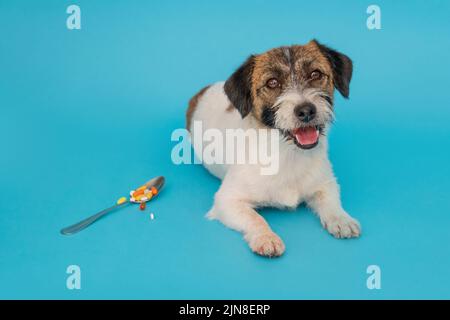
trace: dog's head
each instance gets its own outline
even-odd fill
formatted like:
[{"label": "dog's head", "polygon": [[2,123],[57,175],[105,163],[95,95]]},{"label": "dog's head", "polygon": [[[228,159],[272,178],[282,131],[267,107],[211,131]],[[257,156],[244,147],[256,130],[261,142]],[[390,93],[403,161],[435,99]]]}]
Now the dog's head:
[{"label": "dog's head", "polygon": [[333,119],[333,97],[335,88],[347,99],[349,95],[349,85],[352,75],[352,63],[350,58],[313,40],[307,44],[302,46],[298,45],[273,49],[262,54],[250,56],[244,64],[236,70],[226,82],[224,88],[229,99],[243,117],[251,114],[264,125],[271,128],[279,129],[286,138],[292,141],[299,147],[305,149],[311,149],[319,143],[320,136]]}]

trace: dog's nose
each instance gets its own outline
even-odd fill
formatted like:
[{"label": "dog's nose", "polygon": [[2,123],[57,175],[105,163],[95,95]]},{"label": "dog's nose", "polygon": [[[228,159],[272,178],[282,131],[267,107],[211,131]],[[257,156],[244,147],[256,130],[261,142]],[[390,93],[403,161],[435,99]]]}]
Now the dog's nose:
[{"label": "dog's nose", "polygon": [[317,112],[316,109],[315,105],[311,103],[303,103],[303,104],[296,106],[294,111],[296,115],[301,121],[306,123],[309,122],[315,118]]}]

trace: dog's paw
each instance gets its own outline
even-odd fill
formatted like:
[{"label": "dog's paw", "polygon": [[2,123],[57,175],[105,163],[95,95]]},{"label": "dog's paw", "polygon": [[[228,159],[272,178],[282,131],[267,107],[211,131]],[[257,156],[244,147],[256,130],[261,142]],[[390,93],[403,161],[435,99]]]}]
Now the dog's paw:
[{"label": "dog's paw", "polygon": [[326,218],[321,221],[324,228],[327,229],[330,234],[337,238],[350,238],[359,237],[361,233],[361,228],[359,222],[347,214],[343,214],[339,215],[334,215]]},{"label": "dog's paw", "polygon": [[246,238],[252,251],[262,256],[272,257],[276,257],[280,256],[284,253],[285,249],[285,245],[281,239],[278,235],[271,231],[266,231],[268,232],[260,233]]}]

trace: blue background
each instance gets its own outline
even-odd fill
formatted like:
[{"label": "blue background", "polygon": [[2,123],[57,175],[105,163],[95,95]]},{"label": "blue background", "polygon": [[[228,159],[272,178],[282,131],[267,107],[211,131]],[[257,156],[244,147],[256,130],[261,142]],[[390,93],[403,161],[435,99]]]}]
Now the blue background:
[{"label": "blue background", "polygon": [[[367,30],[366,9],[373,1],[86,1],[1,1],[0,6],[0,298],[150,298],[190,298],[194,299],[241,298],[297,299],[302,298],[450,298],[449,203],[450,112],[449,77],[450,2],[446,1],[375,1],[382,9],[382,30]],[[317,218],[305,207],[289,213],[268,209],[262,212],[288,248],[281,259],[265,259],[252,254],[239,234],[204,218],[220,182],[198,165],[173,166],[170,156],[172,130],[184,126],[184,114],[188,99],[206,84],[225,79],[248,55],[282,45],[307,42],[313,37],[351,56],[355,65],[349,101],[337,98],[337,121],[332,131],[330,156],[342,188],[343,206],[363,224],[363,236],[356,240],[336,240],[322,229]],[[155,175],[166,175],[168,184],[158,199],[150,203],[145,215],[134,206],[115,213],[73,237],[60,236],[59,230],[113,203],[118,198]],[[66,29],[66,7],[74,2],[82,8],[82,30]],[[373,263],[382,269],[382,290],[366,289],[366,268]],[[66,289],[66,267],[72,264],[81,266],[82,290]],[[148,212],[154,212],[156,218],[151,222]]]}]

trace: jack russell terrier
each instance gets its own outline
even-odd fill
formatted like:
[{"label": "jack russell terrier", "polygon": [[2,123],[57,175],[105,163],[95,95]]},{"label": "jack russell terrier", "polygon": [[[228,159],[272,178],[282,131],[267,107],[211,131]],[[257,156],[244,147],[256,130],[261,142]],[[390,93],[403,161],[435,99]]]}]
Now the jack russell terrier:
[{"label": "jack russell terrier", "polygon": [[[222,132],[230,128],[241,129],[258,129],[277,130],[279,134],[279,169],[276,175],[261,175],[257,164],[226,164],[213,163],[204,165],[211,173],[223,181],[216,194],[214,204],[206,217],[219,220],[225,225],[242,233],[252,251],[260,255],[272,257],[282,255],[285,250],[285,245],[279,236],[274,233],[266,221],[255,209],[261,207],[296,208],[302,201],[317,213],[324,228],[336,238],[347,238],[358,237],[361,231],[359,223],[342,208],[339,188],[328,157],[327,133],[333,120],[333,105],[335,88],[347,99],[349,95],[349,85],[352,75],[352,62],[349,57],[314,40],[305,45],[297,45],[275,48],[264,53],[250,56],[225,82],[220,82],[204,88],[191,99],[186,115],[188,128],[192,139],[195,135],[193,123],[200,120],[204,128],[213,128]],[[192,140],[196,154],[196,142]]]}]

